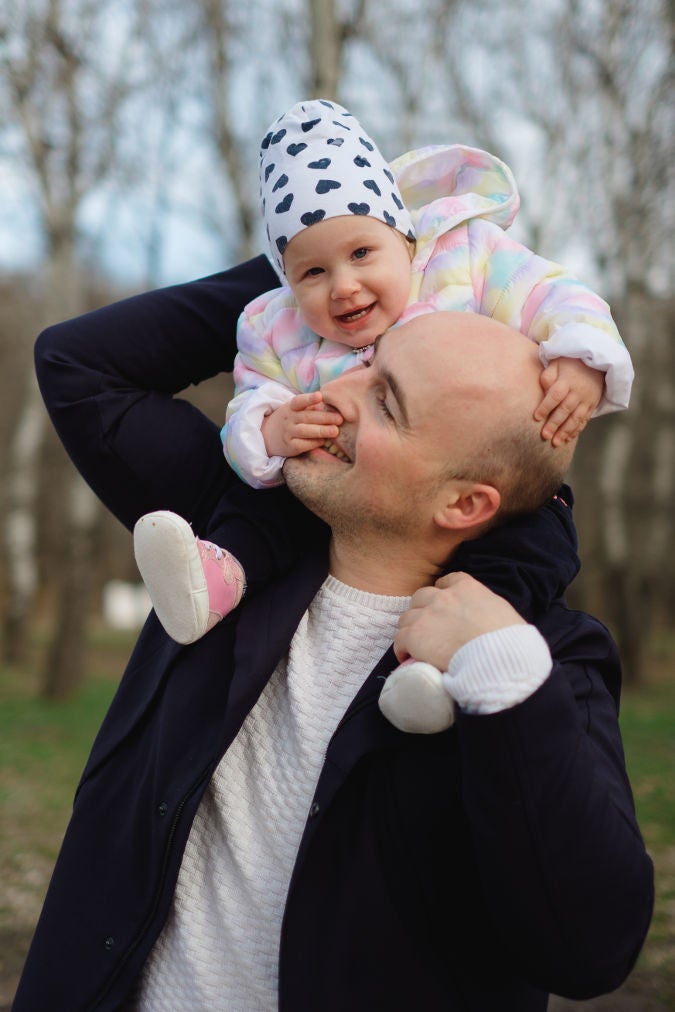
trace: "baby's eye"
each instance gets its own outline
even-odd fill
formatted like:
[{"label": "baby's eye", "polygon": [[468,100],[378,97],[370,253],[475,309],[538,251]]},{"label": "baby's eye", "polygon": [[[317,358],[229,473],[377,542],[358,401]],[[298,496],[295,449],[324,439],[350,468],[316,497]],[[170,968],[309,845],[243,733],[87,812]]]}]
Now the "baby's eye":
[{"label": "baby's eye", "polygon": [[307,270],[306,275],[312,277],[317,276],[323,273],[323,269],[319,267],[312,267]]},{"label": "baby's eye", "polygon": [[368,253],[368,249],[364,247],[360,247],[353,251],[353,258],[359,260],[364,258]]}]

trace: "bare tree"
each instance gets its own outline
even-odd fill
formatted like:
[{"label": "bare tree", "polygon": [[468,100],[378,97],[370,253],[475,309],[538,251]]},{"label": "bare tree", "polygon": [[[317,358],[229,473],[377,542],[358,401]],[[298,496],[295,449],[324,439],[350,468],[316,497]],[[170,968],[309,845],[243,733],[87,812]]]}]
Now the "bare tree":
[{"label": "bare tree", "polygon": [[356,0],[350,10],[333,0],[306,0],[310,33],[308,43],[310,60],[308,97],[335,99],[340,97],[345,75],[345,51],[349,43],[361,39],[365,32],[367,0]]},{"label": "bare tree", "polygon": [[663,563],[675,557],[675,525],[664,503],[675,485],[675,456],[672,438],[675,408],[672,314],[668,301],[675,265],[672,237],[675,184],[674,159],[673,26],[671,5],[655,0],[646,4],[623,0],[592,12],[578,4],[571,5],[557,34],[572,52],[576,95],[570,83],[573,107],[583,112],[584,131],[569,132],[578,170],[577,206],[588,227],[586,235],[635,362],[637,376],[631,411],[608,420],[599,457],[599,474],[594,525],[587,532],[599,544],[598,556],[605,576],[602,609],[616,631],[629,677],[637,680],[644,674],[643,657],[656,613],[655,602],[672,596],[672,567]]},{"label": "bare tree", "polygon": [[[10,0],[0,17],[0,62],[4,83],[1,96],[10,129],[18,136],[21,158],[31,180],[45,250],[42,323],[70,317],[84,309],[80,262],[83,208],[86,201],[115,170],[121,111],[141,80],[134,57],[138,53],[148,9],[141,3],[101,5],[95,0],[83,0],[67,5],[60,0],[45,0],[23,4]],[[20,656],[35,585],[35,498],[38,485],[38,460],[46,423],[34,379],[30,377],[10,456],[8,479],[7,557],[10,610],[6,624],[6,652],[13,657]],[[79,661],[87,611],[90,540],[97,509],[79,478],[71,473],[69,494],[63,504],[64,541],[69,546],[59,571],[58,618],[46,689],[52,697],[64,694],[79,681],[82,671]]]},{"label": "bare tree", "polygon": [[259,141],[267,124],[284,110],[283,94],[293,101],[307,97],[337,98],[344,71],[343,56],[346,43],[358,34],[366,0],[358,0],[352,13],[339,12],[335,0],[307,0],[305,5],[293,11],[260,3],[244,6],[231,0],[199,0],[182,14],[185,27],[185,52],[190,62],[178,70],[187,89],[199,99],[201,129],[196,141],[211,150],[214,178],[210,180],[205,218],[210,228],[226,237],[226,246],[230,259],[241,259],[252,255],[260,249],[261,234],[256,171]]}]

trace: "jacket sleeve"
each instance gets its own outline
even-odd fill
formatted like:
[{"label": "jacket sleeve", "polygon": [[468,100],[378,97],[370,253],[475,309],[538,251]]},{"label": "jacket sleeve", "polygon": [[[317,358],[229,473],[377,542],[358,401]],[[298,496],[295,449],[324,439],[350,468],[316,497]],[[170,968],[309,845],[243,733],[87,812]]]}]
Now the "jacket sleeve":
[{"label": "jacket sleeve", "polygon": [[485,894],[507,945],[534,985],[579,1000],[617,988],[630,972],[646,936],[653,908],[653,869],[638,828],[623,755],[617,717],[619,663],[614,644],[598,622],[560,607],[552,609],[541,629],[548,641],[555,661],[551,675],[537,691],[518,706],[488,716],[458,715],[457,722],[462,760],[463,793]]},{"label": "jacket sleeve", "polygon": [[627,407],[634,374],[630,357],[613,320],[607,303],[558,264],[549,261],[516,242],[494,225],[480,221],[469,225],[472,261],[484,262],[485,282],[481,311],[520,331],[539,344],[541,361],[544,366],[557,357],[581,358],[589,367],[605,372],[605,389],[603,399],[595,412],[596,416]]},{"label": "jacket sleeve", "polygon": [[263,418],[277,407],[291,399],[297,391],[292,388],[284,372],[281,360],[275,349],[273,338],[273,327],[269,317],[275,318],[274,306],[283,290],[264,294],[243,310],[237,326],[237,339],[238,351],[234,365],[235,395],[227,405],[226,420],[221,432],[223,451],[228,462],[241,479],[256,489],[283,484],[281,471],[285,457],[268,457],[261,429]]},{"label": "jacket sleeve", "polygon": [[221,372],[232,370],[236,351],[235,332],[237,319],[247,303],[279,282],[268,261],[262,256],[212,277],[140,295],[48,328],[38,338],[35,351],[37,377],[52,422],[75,466],[106,506],[130,529],[144,512],[160,508],[171,509],[190,519],[197,529],[206,525],[216,502],[235,477],[224,464],[217,426],[175,393]]},{"label": "jacket sleeve", "polygon": [[307,387],[307,380],[314,377],[311,357],[318,347],[318,340],[301,322],[295,300],[287,287],[266,293],[246,307],[239,320],[237,330],[238,353],[234,365],[235,395],[227,406],[226,421],[221,431],[224,453],[232,469],[252,487],[260,489],[283,484],[282,469],[285,457],[268,456],[261,430],[264,417]]},{"label": "jacket sleeve", "polygon": [[578,357],[592,368],[605,372],[605,389],[603,398],[595,413],[599,415],[627,407],[634,374],[630,357],[613,320],[607,303],[561,266],[538,255],[514,240],[495,224],[478,219],[441,236],[427,265],[430,282],[435,288],[434,305],[442,309],[444,285],[452,294],[466,267],[465,258],[468,252],[470,283],[473,294],[472,304],[465,307],[504,323],[521,332],[539,344],[541,361],[544,366],[557,357]]},{"label": "jacket sleeve", "polygon": [[238,401],[232,414],[228,404],[228,419],[221,431],[224,454],[231,467],[240,478],[255,489],[271,488],[284,483],[282,472],[285,457],[276,455],[269,456],[262,432],[263,419],[278,407],[288,402],[295,394],[280,383],[267,382],[254,389],[241,393],[234,399]]}]

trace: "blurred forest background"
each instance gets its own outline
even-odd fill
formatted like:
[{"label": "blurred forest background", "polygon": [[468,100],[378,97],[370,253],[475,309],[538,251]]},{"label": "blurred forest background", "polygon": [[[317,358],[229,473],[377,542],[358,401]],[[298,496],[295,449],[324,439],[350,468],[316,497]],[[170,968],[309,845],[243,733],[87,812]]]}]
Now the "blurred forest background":
[{"label": "blurred forest background", "polygon": [[[442,0],[252,0],[247,5],[231,0],[31,0],[5,0],[0,17],[0,288],[0,471],[0,573],[4,660],[20,661],[36,619],[52,618],[54,634],[45,662],[43,692],[54,699],[68,695],[84,678],[84,629],[100,608],[102,583],[112,577],[135,579],[128,538],[99,509],[56,445],[33,381],[32,342],[42,326],[139,290],[216,271],[261,250],[256,174],[258,142],[269,122],[292,102],[308,96],[336,97],[356,113],[390,157],[423,143],[461,142],[489,149],[514,167],[524,203],[513,230],[526,244],[574,269],[609,301],[635,361],[637,377],[630,411],[595,421],[584,434],[573,474],[584,567],[573,598],[609,622],[620,641],[629,681],[644,677],[645,653],[655,633],[672,627],[675,604],[675,355],[673,302],[675,178],[673,75],[674,6],[672,0],[553,0],[549,2]],[[222,417],[225,386],[197,395],[218,420]]]},{"label": "blurred forest background", "polygon": [[[258,143],[269,122],[301,97],[334,97],[356,113],[390,158],[422,144],[456,142],[487,148],[512,166],[521,189],[522,207],[512,231],[524,243],[571,268],[609,301],[634,360],[637,376],[630,411],[593,421],[582,437],[573,474],[583,567],[570,598],[608,622],[620,644],[629,684],[648,682],[651,656],[669,644],[675,657],[675,302],[673,298],[675,191],[673,65],[675,3],[670,0],[284,0],[5,0],[0,10],[0,638],[1,663],[19,671],[41,636],[35,693],[49,700],[70,699],[86,685],[88,631],[100,621],[103,588],[110,579],[136,581],[129,536],[100,509],[69,464],[51,430],[32,375],[32,344],[42,327],[135,292],[215,272],[264,249],[257,204]],[[220,421],[229,387],[225,379],[188,394]]]}]

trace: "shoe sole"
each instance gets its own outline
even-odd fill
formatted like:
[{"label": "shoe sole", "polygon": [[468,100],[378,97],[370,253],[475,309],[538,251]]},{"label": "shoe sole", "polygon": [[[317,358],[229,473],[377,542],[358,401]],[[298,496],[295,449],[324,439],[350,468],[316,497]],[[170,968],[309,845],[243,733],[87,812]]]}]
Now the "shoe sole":
[{"label": "shoe sole", "polygon": [[148,592],[158,619],[171,638],[181,644],[189,644],[203,636],[206,630],[209,616],[209,593],[194,533],[187,521],[170,511],[158,511],[141,517],[134,527],[134,552],[137,565]]}]

